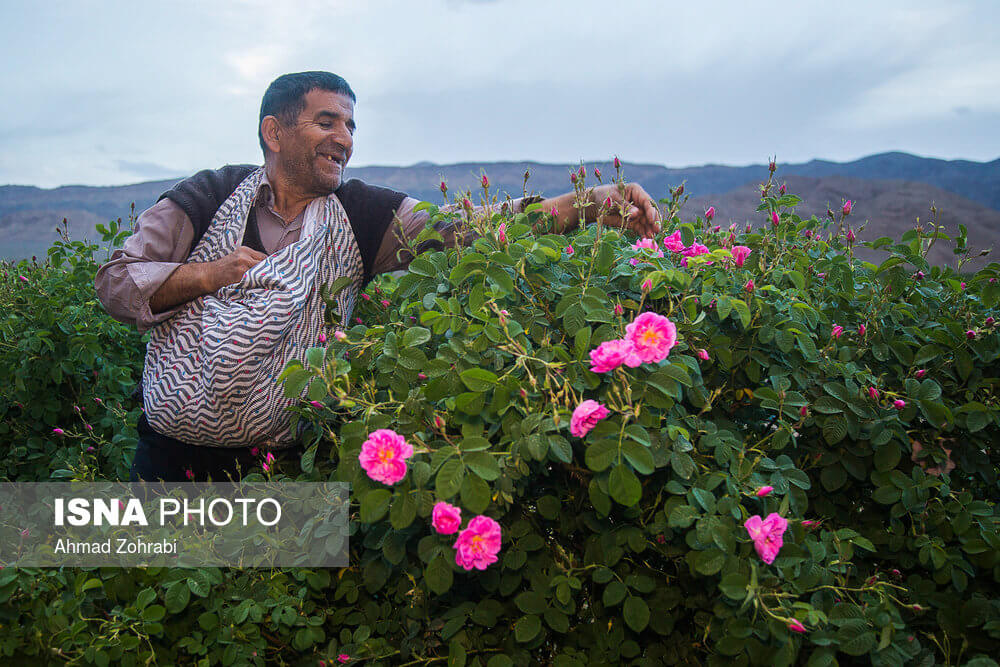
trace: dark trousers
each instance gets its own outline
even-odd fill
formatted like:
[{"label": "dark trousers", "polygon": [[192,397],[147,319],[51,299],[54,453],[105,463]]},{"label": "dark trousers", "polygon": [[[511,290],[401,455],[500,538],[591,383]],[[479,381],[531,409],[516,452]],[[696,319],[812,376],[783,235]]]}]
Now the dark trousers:
[{"label": "dark trousers", "polygon": [[[266,451],[261,449],[256,457],[252,455],[249,448],[214,447],[188,444],[156,432],[142,414],[137,425],[139,438],[130,472],[130,481],[163,481],[168,482],[209,481],[222,482],[240,480],[244,474],[260,470]],[[301,454],[301,448],[281,450],[283,456]]]}]

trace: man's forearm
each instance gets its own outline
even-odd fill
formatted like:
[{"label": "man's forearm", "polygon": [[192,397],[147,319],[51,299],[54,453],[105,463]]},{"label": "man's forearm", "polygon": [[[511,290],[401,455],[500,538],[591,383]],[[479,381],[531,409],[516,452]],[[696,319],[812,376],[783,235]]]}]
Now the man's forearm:
[{"label": "man's forearm", "polygon": [[[557,211],[553,227],[553,232],[560,234],[573,229],[579,224],[580,210],[574,206],[576,199],[575,193],[569,192],[558,196],[545,199],[541,202],[542,211],[549,213],[554,207]],[[591,204],[584,209],[585,221],[590,222],[594,220],[596,207]]]},{"label": "man's forearm", "polygon": [[213,273],[211,263],[192,263],[183,264],[174,271],[151,297],[149,302],[151,311],[155,314],[169,309],[180,304],[191,301],[203,295],[216,291],[212,278]]}]

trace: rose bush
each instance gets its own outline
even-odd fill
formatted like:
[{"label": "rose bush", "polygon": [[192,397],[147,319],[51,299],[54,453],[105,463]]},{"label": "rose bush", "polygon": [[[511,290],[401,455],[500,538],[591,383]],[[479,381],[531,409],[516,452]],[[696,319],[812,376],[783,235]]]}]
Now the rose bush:
[{"label": "rose bush", "polygon": [[[473,225],[481,236],[471,247],[423,253],[403,277],[373,284],[351,323],[332,323],[327,338],[282,373],[288,395],[308,394],[295,413],[308,447],[299,461],[279,460],[273,477],[350,482],[357,509],[352,525],[351,567],[343,570],[217,570],[0,571],[4,656],[53,655],[90,662],[142,660],[152,652],[166,662],[329,664],[340,656],[363,664],[554,665],[625,664],[990,664],[1000,650],[1000,520],[997,507],[999,341],[995,331],[998,264],[964,275],[925,263],[926,247],[951,240],[935,229],[867,243],[887,252],[878,266],[854,260],[842,220],[800,219],[793,194],[773,193],[767,184],[757,213],[762,230],[713,229],[700,220],[682,222],[679,187],[668,201],[659,257],[630,235],[596,225],[564,235],[547,233],[548,211],[469,220],[469,208],[448,214],[426,204],[433,220]],[[952,241],[965,253],[964,231]]]}]

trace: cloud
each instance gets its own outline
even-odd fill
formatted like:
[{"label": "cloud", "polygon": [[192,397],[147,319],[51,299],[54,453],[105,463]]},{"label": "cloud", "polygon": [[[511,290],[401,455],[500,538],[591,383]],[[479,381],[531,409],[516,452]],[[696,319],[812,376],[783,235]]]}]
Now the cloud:
[{"label": "cloud", "polygon": [[149,162],[137,162],[125,160],[115,160],[115,165],[118,170],[124,173],[133,175],[140,178],[153,179],[158,179],[185,176],[183,172],[163,165]]}]

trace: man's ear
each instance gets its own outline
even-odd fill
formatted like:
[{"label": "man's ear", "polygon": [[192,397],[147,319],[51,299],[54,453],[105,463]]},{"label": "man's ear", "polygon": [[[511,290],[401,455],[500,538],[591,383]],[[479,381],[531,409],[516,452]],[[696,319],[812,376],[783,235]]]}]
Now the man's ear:
[{"label": "man's ear", "polygon": [[264,141],[270,152],[276,153],[280,153],[280,136],[281,130],[280,125],[276,117],[272,115],[267,115],[261,121],[260,130]]}]

